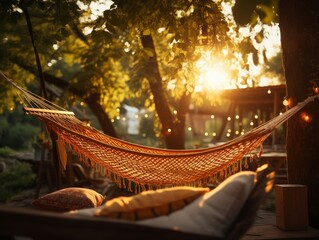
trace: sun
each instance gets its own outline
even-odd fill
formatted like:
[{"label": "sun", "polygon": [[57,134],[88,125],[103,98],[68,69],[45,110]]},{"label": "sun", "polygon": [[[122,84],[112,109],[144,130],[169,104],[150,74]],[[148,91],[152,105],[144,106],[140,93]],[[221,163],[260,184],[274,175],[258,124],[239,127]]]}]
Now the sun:
[{"label": "sun", "polygon": [[222,61],[218,61],[216,57],[216,60],[211,54],[211,52],[207,52],[202,55],[202,57],[200,60],[196,62],[196,65],[200,73],[198,77],[197,82],[195,89],[196,92],[207,91],[218,91],[229,88],[232,88],[231,83],[231,78],[228,72],[226,67]]}]

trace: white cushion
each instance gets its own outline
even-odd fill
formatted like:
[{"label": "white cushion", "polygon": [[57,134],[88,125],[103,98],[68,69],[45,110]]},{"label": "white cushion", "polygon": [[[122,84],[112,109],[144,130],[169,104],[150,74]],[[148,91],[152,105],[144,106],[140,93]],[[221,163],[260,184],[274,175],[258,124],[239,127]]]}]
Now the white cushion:
[{"label": "white cushion", "polygon": [[248,171],[244,171],[231,176],[213,190],[200,197],[196,200],[181,210],[174,212],[167,216],[163,216],[155,218],[139,221],[136,223],[151,226],[169,228],[178,230],[188,232],[219,237],[224,237],[227,229],[233,222],[246,201],[254,186],[256,173]]}]

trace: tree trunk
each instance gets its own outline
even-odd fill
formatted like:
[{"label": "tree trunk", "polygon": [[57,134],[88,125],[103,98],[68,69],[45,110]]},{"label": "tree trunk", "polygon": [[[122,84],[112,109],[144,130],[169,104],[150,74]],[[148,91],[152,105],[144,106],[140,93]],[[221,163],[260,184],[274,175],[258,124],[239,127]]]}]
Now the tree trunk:
[{"label": "tree trunk", "polygon": [[[287,87],[287,95],[292,101],[292,106],[303,100],[308,96],[314,94],[313,90],[314,86],[319,86],[319,23],[319,1],[315,0],[299,1],[301,0],[281,0],[279,7],[280,12],[279,17],[284,65]],[[318,101],[311,104],[301,112],[307,112],[311,117],[309,122],[302,121],[301,113],[297,114],[288,121],[287,136],[287,151],[288,179],[289,183],[308,185],[308,200],[309,224],[314,227],[319,227],[319,146],[319,114]]]},{"label": "tree trunk", "polygon": [[[69,82],[55,76],[51,74],[44,72],[43,74],[46,82],[50,83],[61,89],[70,91],[71,93],[76,95],[81,98],[85,98],[85,101],[93,113],[97,118],[99,122],[103,132],[109,136],[117,138],[117,135],[114,127],[108,115],[99,103],[99,97],[95,95],[90,96],[86,97],[87,93],[80,89],[70,86]],[[18,58],[11,57],[10,60],[15,64],[38,77],[38,75],[34,68],[22,61]]]},{"label": "tree trunk", "polygon": [[108,115],[99,103],[100,96],[97,94],[90,94],[89,96],[85,98],[85,102],[87,103],[90,108],[92,112],[97,118],[99,122],[103,132],[108,135],[113,137],[117,138],[117,134],[113,125]]},{"label": "tree trunk", "polygon": [[[167,148],[172,149],[185,149],[185,112],[177,110],[177,114],[175,117],[172,113],[167,99],[165,93],[166,89],[163,89],[162,80],[157,62],[157,57],[152,37],[151,35],[142,35],[142,44],[145,49],[152,51],[153,55],[149,57],[147,66],[147,70],[149,71],[148,83],[149,81],[151,91],[154,97],[154,101],[156,110],[159,118],[162,125],[162,133],[164,137]],[[177,107],[184,110],[186,104],[188,104],[183,97]]]},{"label": "tree trunk", "polygon": [[82,90],[72,87],[70,87],[68,82],[49,74],[45,73],[44,73],[46,81],[62,89],[64,89],[68,88],[69,91],[81,98],[84,98],[84,100],[87,104],[91,110],[92,112],[97,118],[104,133],[112,137],[117,137],[117,135],[114,127],[108,115],[99,103],[99,96],[96,94],[90,94],[88,97]]}]

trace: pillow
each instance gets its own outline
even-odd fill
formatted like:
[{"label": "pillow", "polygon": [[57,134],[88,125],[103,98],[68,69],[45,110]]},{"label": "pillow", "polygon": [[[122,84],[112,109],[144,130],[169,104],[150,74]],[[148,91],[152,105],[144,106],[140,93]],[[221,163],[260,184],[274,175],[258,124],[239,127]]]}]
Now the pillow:
[{"label": "pillow", "polygon": [[254,186],[256,173],[248,171],[244,171],[231,176],[213,190],[207,193],[190,204],[183,209],[166,216],[140,221],[137,223],[139,224],[176,229],[182,231],[219,237],[224,237],[227,229],[233,222],[246,201]]},{"label": "pillow", "polygon": [[104,206],[100,206],[92,208],[78,209],[69,211],[64,213],[65,214],[67,215],[68,214],[81,216],[85,216],[94,217],[95,215],[95,214],[99,208],[103,207]]},{"label": "pillow", "polygon": [[60,212],[74,210],[79,209],[96,207],[101,205],[105,197],[95,191],[91,189],[71,187],[52,192],[37,199],[33,200],[32,205],[39,208],[52,211],[56,211]]},{"label": "pillow", "polygon": [[168,188],[164,189],[154,190],[145,191],[139,194],[129,197],[121,197],[115,198],[106,202],[104,206],[97,211],[95,215],[98,216],[116,219],[135,220],[139,220],[151,218],[159,216],[166,215],[172,212],[182,208],[200,196],[208,192],[209,188],[181,187],[176,187],[172,188]]}]

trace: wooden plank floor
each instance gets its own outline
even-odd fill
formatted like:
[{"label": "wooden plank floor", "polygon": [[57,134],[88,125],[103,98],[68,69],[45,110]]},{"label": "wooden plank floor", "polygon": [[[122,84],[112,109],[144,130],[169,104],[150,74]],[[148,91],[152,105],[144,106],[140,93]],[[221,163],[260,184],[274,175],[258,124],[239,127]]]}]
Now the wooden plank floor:
[{"label": "wooden plank floor", "polygon": [[310,227],[306,230],[302,231],[284,231],[277,228],[276,223],[276,217],[274,212],[263,210],[259,210],[254,224],[247,232],[244,237],[241,238],[241,240],[245,240],[276,239],[315,239],[319,240],[319,230]]}]

